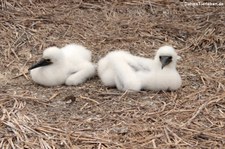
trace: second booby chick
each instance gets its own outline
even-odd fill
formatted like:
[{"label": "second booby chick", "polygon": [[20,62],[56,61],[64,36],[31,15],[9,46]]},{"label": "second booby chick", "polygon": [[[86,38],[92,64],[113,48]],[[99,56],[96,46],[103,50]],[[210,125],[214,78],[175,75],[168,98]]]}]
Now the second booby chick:
[{"label": "second booby chick", "polygon": [[128,90],[140,91],[141,89],[152,90],[174,90],[178,89],[181,85],[181,78],[179,74],[176,69],[176,62],[179,57],[175,51],[171,46],[163,46],[158,50],[154,59],[150,59],[136,56],[133,55],[128,52],[122,51],[114,51],[109,53],[103,58],[98,62],[98,75],[105,86],[116,86],[120,90]]},{"label": "second booby chick", "polygon": [[29,69],[32,80],[37,83],[46,86],[52,86],[64,84],[69,85],[76,85],[80,84],[84,82],[89,78],[95,75],[95,67],[93,63],[91,63],[91,51],[80,45],[72,44],[70,44],[60,49],[56,47],[50,47],[44,50],[42,59],[31,67]]}]

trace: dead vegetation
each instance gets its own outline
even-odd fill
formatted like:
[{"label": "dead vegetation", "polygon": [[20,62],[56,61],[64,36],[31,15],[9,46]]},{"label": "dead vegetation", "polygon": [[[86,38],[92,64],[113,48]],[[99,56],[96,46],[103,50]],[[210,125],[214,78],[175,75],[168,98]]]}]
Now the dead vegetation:
[{"label": "dead vegetation", "polygon": [[[225,43],[225,12],[224,6],[184,6],[182,2],[176,1],[120,0],[113,1],[109,0],[52,0],[18,0],[0,0],[0,19],[0,69],[0,148],[62,148],[71,148],[75,149],[92,148],[100,149],[113,148],[223,148],[225,144]],[[113,88],[107,88],[103,86],[97,77],[96,77],[82,85],[74,87],[60,86],[49,88],[40,86],[32,82],[26,69],[40,57],[44,48],[54,45],[61,46],[73,42],[80,43],[92,50],[94,62],[109,51],[117,49],[129,50],[134,54],[152,58],[157,48],[168,43],[175,47],[182,58],[178,63],[178,69],[182,76],[183,82],[182,88],[175,92],[161,92],[143,91],[138,93],[130,92],[120,92]]]}]

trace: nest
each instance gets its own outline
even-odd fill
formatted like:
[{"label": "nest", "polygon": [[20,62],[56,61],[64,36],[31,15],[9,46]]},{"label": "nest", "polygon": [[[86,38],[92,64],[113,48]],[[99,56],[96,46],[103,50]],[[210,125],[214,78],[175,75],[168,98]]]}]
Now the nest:
[{"label": "nest", "polygon": [[[108,0],[67,0],[63,1],[39,0],[20,1],[8,0],[1,0],[0,19],[0,38],[1,42],[0,51],[1,58],[0,63],[0,148],[71,148],[75,149],[82,148],[94,148],[98,149],[115,148],[223,148],[225,144],[225,120],[225,47],[224,6],[186,6],[183,2],[173,1],[123,0],[114,1]],[[102,85],[98,77],[93,78],[80,86],[59,86],[47,88],[36,84],[30,79],[27,68],[41,57],[43,50],[47,47],[55,45],[61,47],[69,43],[78,43],[84,45],[93,52],[93,59],[95,63],[109,51],[120,49],[127,50],[136,55],[147,57],[153,57],[156,49],[165,44],[173,45],[182,58],[178,63],[178,70],[182,77],[183,83],[182,88],[174,92],[156,92],[150,91],[132,92],[128,91],[124,92],[119,91],[114,88],[108,88]]]}]

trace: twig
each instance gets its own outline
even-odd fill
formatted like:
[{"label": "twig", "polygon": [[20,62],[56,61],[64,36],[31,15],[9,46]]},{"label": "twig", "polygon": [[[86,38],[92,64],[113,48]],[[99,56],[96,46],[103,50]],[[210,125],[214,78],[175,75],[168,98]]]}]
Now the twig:
[{"label": "twig", "polygon": [[164,128],[165,135],[170,145],[172,143],[170,137],[169,136],[166,128]]},{"label": "twig", "polygon": [[89,104],[87,102],[85,105],[80,108],[80,112],[81,111]]},{"label": "twig", "polygon": [[4,94],[0,94],[0,96],[6,96],[14,98],[18,98],[29,101],[30,100],[34,101],[41,104],[49,106],[54,106],[52,105],[38,101],[38,98],[30,97],[16,95]]},{"label": "twig", "polygon": [[213,103],[218,102],[224,98],[219,98],[218,100],[218,98],[214,100],[211,99],[206,102],[199,107],[193,115],[186,123],[185,125],[190,125],[190,124],[199,114],[204,108]]},{"label": "twig", "polygon": [[17,59],[19,62],[20,60],[20,59],[16,53],[11,47],[10,49],[11,51]]},{"label": "twig", "polygon": [[25,75],[29,73],[28,72],[23,72],[19,74],[11,78],[11,79],[15,79],[20,77],[23,76],[28,80],[29,80],[27,76]]},{"label": "twig", "polygon": [[174,137],[179,139],[179,141],[174,143],[176,144],[177,146],[179,142],[182,141],[187,145],[191,146],[192,145],[188,143],[181,138],[175,133],[170,129],[169,128],[167,125],[166,128],[171,134],[173,134]]},{"label": "twig", "polygon": [[217,133],[217,134],[206,132],[196,130],[184,127],[183,125],[178,125],[174,123],[168,122],[166,123],[168,124],[172,127],[179,130],[184,130],[187,134],[188,131],[200,134],[200,133],[206,135],[216,138],[222,139],[220,138],[225,139],[225,135],[222,135]]},{"label": "twig", "polygon": [[54,94],[50,97],[48,101],[52,100],[53,99],[61,93],[56,93]]},{"label": "twig", "polygon": [[152,140],[153,148],[157,148],[155,141],[155,139]]},{"label": "twig", "polygon": [[128,90],[127,90],[119,97],[119,101],[120,100],[127,94]]},{"label": "twig", "polygon": [[11,64],[15,62],[15,60],[13,60],[8,64],[7,63],[6,67],[9,67]]},{"label": "twig", "polygon": [[80,98],[88,100],[93,102],[97,104],[101,104],[99,102],[95,100],[88,97],[80,96]]}]

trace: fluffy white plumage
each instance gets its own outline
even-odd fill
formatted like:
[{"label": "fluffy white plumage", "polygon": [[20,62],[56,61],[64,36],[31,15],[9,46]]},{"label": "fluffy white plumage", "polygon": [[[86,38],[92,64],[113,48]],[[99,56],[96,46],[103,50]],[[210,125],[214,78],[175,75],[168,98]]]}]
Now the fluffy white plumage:
[{"label": "fluffy white plumage", "polygon": [[44,50],[42,60],[30,68],[30,74],[33,81],[39,84],[46,86],[52,86],[64,84],[69,85],[76,85],[80,84],[84,82],[89,78],[95,75],[95,66],[91,61],[91,51],[80,45],[72,44],[70,44],[60,49],[56,47],[50,47]]},{"label": "fluffy white plumage", "polygon": [[103,58],[98,62],[98,75],[105,86],[115,86],[120,90],[130,90],[139,91],[141,88],[141,82],[137,75],[136,71],[139,70],[149,70],[150,68],[148,64],[152,62],[152,60],[145,58],[135,56],[125,51],[114,51],[109,53]]},{"label": "fluffy white plumage", "polygon": [[[141,79],[142,89],[151,90],[176,90],[181,86],[182,82],[181,78],[177,70],[176,69],[176,64],[178,59],[180,58],[175,51],[173,47],[169,46],[164,46],[160,48],[159,49],[154,58],[154,60],[152,64],[151,65],[151,70],[149,71],[138,71],[137,74],[140,79]],[[172,58],[170,63],[166,65],[162,68],[163,65],[161,61],[160,62],[160,57],[164,57],[162,56],[168,56]]]},{"label": "fluffy white plumage", "polygon": [[162,46],[157,52],[154,59],[150,59],[142,57],[134,56],[128,52],[122,51],[114,51],[109,53],[103,58],[98,62],[98,75],[105,86],[116,86],[120,90],[129,90],[140,91],[141,89],[152,90],[174,90],[178,89],[181,85],[182,81],[180,76],[176,69],[176,62],[179,57],[175,51],[171,46]]}]

